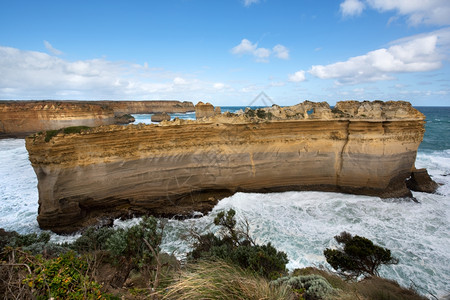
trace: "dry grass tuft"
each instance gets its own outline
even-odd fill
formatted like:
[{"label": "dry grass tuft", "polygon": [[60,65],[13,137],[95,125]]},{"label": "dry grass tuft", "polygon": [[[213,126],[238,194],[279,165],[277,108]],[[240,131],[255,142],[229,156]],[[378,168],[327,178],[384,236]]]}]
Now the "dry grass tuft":
[{"label": "dry grass tuft", "polygon": [[243,270],[236,266],[227,263],[223,261],[202,261],[190,267],[186,270],[182,272],[178,280],[168,287],[162,299],[234,299],[269,300],[294,299],[294,295],[290,289],[284,285],[279,287],[273,287],[269,285],[269,281],[261,277]]}]

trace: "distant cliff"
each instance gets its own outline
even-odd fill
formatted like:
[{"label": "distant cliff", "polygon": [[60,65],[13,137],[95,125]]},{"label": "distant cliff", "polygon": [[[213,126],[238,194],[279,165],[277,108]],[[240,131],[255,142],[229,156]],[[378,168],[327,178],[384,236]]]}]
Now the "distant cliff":
[{"label": "distant cliff", "polygon": [[114,124],[114,112],[112,109],[100,104],[79,102],[55,101],[0,101],[0,137],[24,137],[30,134],[41,131],[52,130],[72,126],[88,126],[92,127],[96,126]]},{"label": "distant cliff", "polygon": [[192,102],[168,101],[52,101],[48,101],[0,101],[0,138],[5,137],[23,137],[36,132],[74,126],[92,126],[108,125],[122,123],[126,123],[127,119],[122,116],[132,114],[139,114],[160,112],[175,113],[182,113],[195,110]]},{"label": "distant cliff", "polygon": [[193,211],[209,211],[220,198],[239,191],[260,192],[303,190],[331,191],[389,197],[412,196],[405,183],[414,166],[417,150],[424,133],[424,116],[405,102],[339,102],[333,110],[325,103],[306,102],[298,105],[284,108],[276,106],[255,111],[248,109],[238,114],[226,113],[194,121],[188,120],[163,121],[160,125],[105,126],[89,129],[77,134],[58,134],[50,139],[43,133],[28,137],[26,143],[30,160],[38,178],[39,196],[39,223],[42,228],[60,232],[72,232],[105,216],[114,217],[132,214],[152,213],[162,215],[188,214]]},{"label": "distant cliff", "polygon": [[165,113],[181,113],[192,112],[195,110],[192,102],[184,101],[185,102],[175,101],[98,101],[103,104],[109,107],[114,111],[116,115],[129,114],[136,114]]}]

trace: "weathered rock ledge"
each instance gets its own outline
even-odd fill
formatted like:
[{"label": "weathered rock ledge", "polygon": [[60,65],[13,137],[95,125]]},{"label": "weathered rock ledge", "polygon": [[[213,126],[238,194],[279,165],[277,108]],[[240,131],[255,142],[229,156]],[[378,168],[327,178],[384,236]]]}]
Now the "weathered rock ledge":
[{"label": "weathered rock ledge", "polygon": [[252,192],[269,192],[295,190],[314,190],[340,192],[387,197],[399,197],[412,196],[405,183],[414,167],[417,150],[424,133],[424,116],[406,102],[365,102],[341,101],[332,109],[325,103],[305,102],[299,105],[283,108],[275,106],[255,111],[247,110],[238,114],[225,113],[196,120],[184,120],[164,121],[156,125],[101,126],[72,134],[59,133],[50,139],[43,133],[27,137],[26,144],[30,160],[38,178],[39,200],[38,222],[42,228],[60,232],[71,232],[98,221],[100,217],[150,213],[160,215],[188,214],[193,211],[208,211],[223,197],[239,191]]},{"label": "weathered rock ledge", "polygon": [[39,131],[54,130],[65,127],[76,126],[96,126],[128,123],[134,120],[129,114],[142,114],[159,112],[176,113],[184,113],[190,111],[194,111],[194,107],[191,102],[169,101],[55,101],[48,100],[44,101],[0,101],[0,138],[11,137],[24,137],[28,135]]}]

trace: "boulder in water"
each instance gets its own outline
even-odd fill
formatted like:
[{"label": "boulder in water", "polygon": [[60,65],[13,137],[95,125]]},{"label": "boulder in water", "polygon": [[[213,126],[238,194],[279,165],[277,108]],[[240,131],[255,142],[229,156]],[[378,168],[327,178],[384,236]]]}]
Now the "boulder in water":
[{"label": "boulder in water", "polygon": [[171,118],[170,115],[164,112],[165,113],[157,113],[151,116],[151,121],[154,122],[170,121]]}]

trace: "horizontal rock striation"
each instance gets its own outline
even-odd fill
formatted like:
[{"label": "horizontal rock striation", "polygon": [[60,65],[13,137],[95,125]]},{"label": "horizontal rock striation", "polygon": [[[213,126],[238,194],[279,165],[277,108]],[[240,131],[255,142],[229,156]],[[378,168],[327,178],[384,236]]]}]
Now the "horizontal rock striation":
[{"label": "horizontal rock striation", "polygon": [[181,113],[192,112],[195,110],[192,102],[185,101],[183,102],[173,100],[169,100],[161,101],[154,100],[150,101],[98,101],[101,103],[109,107],[114,111],[116,115],[129,114],[139,114],[164,113]]},{"label": "horizontal rock striation", "polygon": [[192,102],[168,101],[53,101],[49,100],[47,101],[0,101],[0,138],[11,137],[24,137],[35,132],[49,130],[53,130],[65,127],[80,126],[89,126],[91,127],[105,125],[129,123],[135,120],[128,114],[141,114],[161,112],[174,113],[183,113],[195,110]]},{"label": "horizontal rock striation", "polygon": [[80,102],[54,101],[0,101],[0,137],[23,137],[36,132],[49,130],[53,130],[65,127],[78,126],[89,126],[91,127],[103,125],[115,124],[114,111],[106,106],[100,104]]},{"label": "horizontal rock striation", "polygon": [[59,134],[49,139],[42,133],[26,138],[26,144],[30,160],[38,178],[39,200],[38,222],[42,228],[60,232],[71,232],[89,224],[95,223],[103,216],[116,217],[125,215],[150,213],[160,215],[188,214],[193,211],[208,211],[223,197],[239,191],[250,192],[267,192],[297,190],[315,190],[351,193],[387,197],[412,196],[405,183],[414,166],[417,150],[424,133],[424,116],[405,102],[379,102],[339,102],[333,110],[325,103],[305,102],[299,105],[283,108],[276,106],[255,111],[247,110],[236,115],[227,113],[195,121],[179,119],[154,125],[103,126],[82,131],[77,134]]}]

